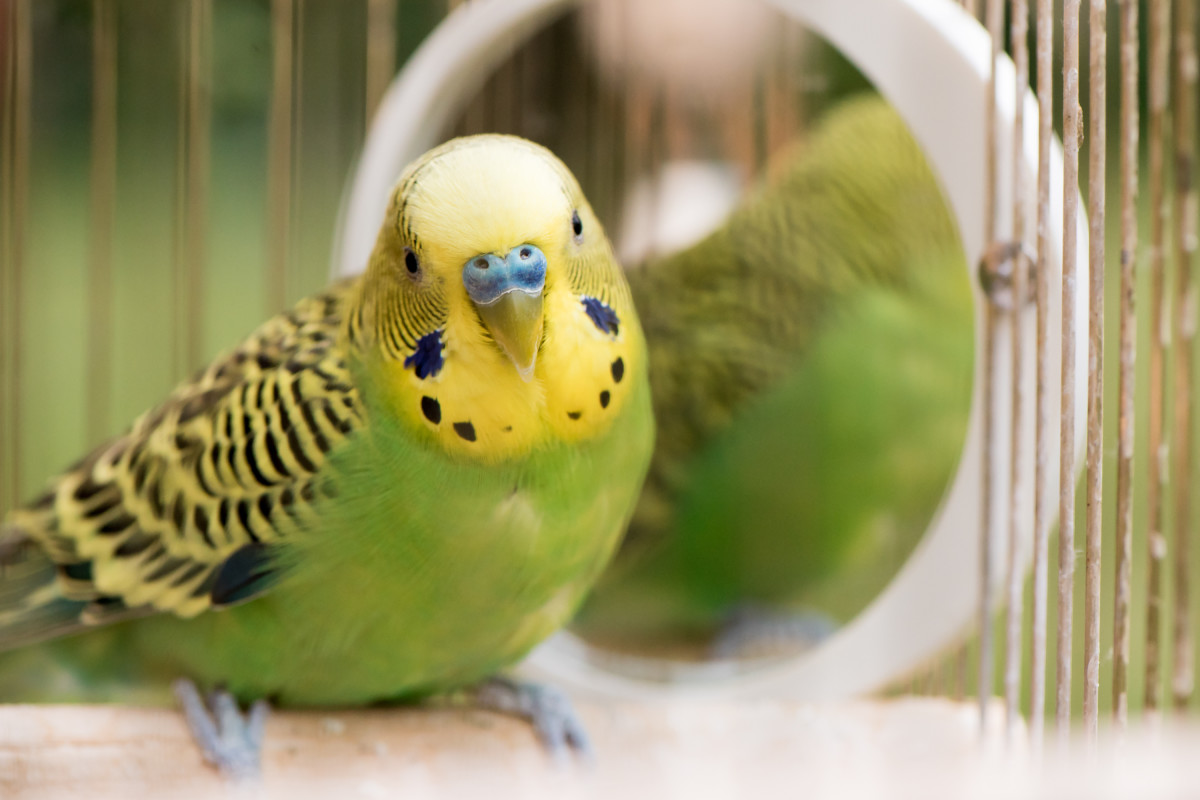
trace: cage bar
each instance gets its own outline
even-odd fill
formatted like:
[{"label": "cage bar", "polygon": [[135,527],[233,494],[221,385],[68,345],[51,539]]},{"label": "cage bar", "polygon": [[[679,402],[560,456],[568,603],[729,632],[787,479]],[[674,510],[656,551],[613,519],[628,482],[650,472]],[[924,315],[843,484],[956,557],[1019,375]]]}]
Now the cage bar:
[{"label": "cage bar", "polygon": [[398,0],[367,0],[366,12],[365,53],[365,100],[364,105],[365,123],[369,125],[380,100],[387,88],[395,72],[396,48],[395,44]]},{"label": "cage bar", "polygon": [[1165,189],[1164,162],[1168,127],[1168,108],[1170,0],[1150,0],[1148,38],[1148,165],[1150,241],[1148,260],[1151,284],[1150,377],[1148,419],[1149,450],[1148,469],[1147,589],[1144,706],[1146,712],[1155,713],[1161,702],[1160,651],[1163,621],[1163,581],[1167,544],[1165,526],[1166,481],[1170,459],[1170,437],[1163,428],[1169,419],[1163,362],[1172,338],[1171,308],[1166,296],[1166,232],[1169,207]]},{"label": "cage bar", "polygon": [[293,204],[292,166],[295,144],[293,140],[294,100],[294,65],[296,54],[296,0],[271,0],[272,77],[268,126],[268,218],[266,295],[267,313],[276,313],[286,305],[288,287],[287,276],[291,253],[292,208]]},{"label": "cage bar", "polygon": [[1132,545],[1133,525],[1132,497],[1135,411],[1134,392],[1136,341],[1135,270],[1138,231],[1136,215],[1138,139],[1138,17],[1136,0],[1121,0],[1119,37],[1121,80],[1120,118],[1121,221],[1120,262],[1120,337],[1118,435],[1116,547],[1114,553],[1115,588],[1114,595],[1113,672],[1113,712],[1116,723],[1124,728],[1128,718],[1128,669],[1131,646]]},{"label": "cage bar", "polygon": [[1011,340],[1012,424],[1010,439],[1010,499],[1008,542],[1005,676],[1006,736],[1011,740],[1020,717],[1020,708],[1024,572],[1021,545],[1028,522],[1026,518],[1026,484],[1024,448],[1025,419],[1027,402],[1024,375],[1025,347],[1024,327],[1019,320],[1028,294],[1027,279],[1029,265],[1024,244],[1028,204],[1024,152],[1024,102],[1029,79],[1028,39],[1028,5],[1026,0],[1012,0],[1010,8],[1010,39],[1015,72],[1015,95],[1012,138],[1012,195],[1013,201],[1011,274],[1012,278]]},{"label": "cage bar", "polygon": [[1103,441],[1103,374],[1104,320],[1106,125],[1106,5],[1103,0],[1091,0],[1089,22],[1089,166],[1088,189],[1089,239],[1089,320],[1086,507],[1084,673],[1083,718],[1089,743],[1094,743],[1098,733],[1098,704],[1100,677],[1100,620]]},{"label": "cage bar", "polygon": [[188,0],[183,21],[184,32],[181,53],[181,86],[179,110],[177,209],[175,240],[175,277],[173,288],[175,294],[176,322],[175,375],[180,376],[190,373],[202,365],[203,301],[203,284],[207,258],[209,175],[211,156],[211,68],[212,0]]},{"label": "cage bar", "polygon": [[1175,458],[1173,482],[1175,496],[1173,574],[1173,658],[1171,684],[1173,702],[1177,708],[1185,709],[1192,695],[1194,685],[1190,601],[1190,559],[1192,470],[1192,436],[1193,342],[1195,334],[1196,296],[1195,271],[1197,202],[1195,186],[1195,160],[1197,68],[1194,0],[1178,0],[1175,24],[1174,83],[1174,231],[1173,242],[1177,284],[1175,321],[1176,325],[1174,390]]},{"label": "cage bar", "polygon": [[12,0],[8,4],[7,28],[11,36],[5,59],[5,108],[3,138],[5,170],[4,188],[5,248],[5,278],[0,284],[0,311],[3,315],[0,325],[4,340],[0,344],[0,364],[3,373],[0,383],[0,511],[16,506],[22,497],[20,433],[22,429],[20,396],[22,311],[22,278],[28,247],[32,102],[32,6],[29,0]]},{"label": "cage bar", "polygon": [[1029,725],[1032,750],[1040,753],[1044,731],[1048,588],[1048,545],[1052,520],[1049,454],[1053,395],[1049,390],[1050,382],[1048,325],[1050,289],[1048,267],[1050,258],[1048,233],[1050,225],[1050,153],[1053,136],[1052,109],[1053,78],[1051,70],[1054,25],[1052,0],[1037,0],[1036,17],[1037,98],[1039,110],[1036,245],[1037,364],[1035,470],[1035,510],[1033,564]]},{"label": "cage bar", "polygon": [[0,162],[4,165],[0,175],[0,244],[3,258],[0,271],[0,513],[7,511],[15,503],[12,480],[16,470],[11,421],[15,379],[11,351],[16,342],[14,318],[10,310],[14,303],[13,277],[15,272],[17,250],[14,213],[16,204],[14,178],[14,149],[16,106],[17,3],[9,3],[2,6],[4,46],[0,53],[2,58],[4,91],[0,111]]},{"label": "cage bar", "polygon": [[[984,445],[980,510],[981,522],[979,625],[978,702],[980,733],[986,735],[989,703],[993,689],[992,665],[993,639],[992,622],[995,609],[995,600],[991,576],[992,545],[996,538],[992,516],[994,497],[994,467],[1000,446],[996,429],[995,386],[997,369],[998,313],[989,297],[983,308],[984,351],[983,380],[984,414]],[[987,0],[985,12],[991,43],[985,107],[985,185],[984,242],[990,254],[997,235],[998,197],[998,125],[996,79],[997,65],[1002,53],[1002,29],[1003,8],[1001,0]],[[985,255],[983,269],[990,269],[989,255]]]},{"label": "cage bar", "polygon": [[86,385],[86,434],[89,442],[95,442],[108,433],[112,401],[113,337],[113,272],[112,255],[115,215],[117,152],[117,0],[94,0],[93,11],[92,126],[90,148],[90,229],[88,276]]},{"label": "cage bar", "polygon": [[1069,733],[1071,709],[1071,663],[1073,592],[1075,566],[1074,543],[1075,479],[1075,342],[1077,325],[1074,291],[1078,276],[1076,252],[1077,243],[1079,130],[1081,111],[1079,104],[1079,22],[1080,0],[1063,0],[1063,135],[1064,165],[1063,230],[1061,387],[1058,579],[1056,693],[1056,723],[1060,741],[1065,743]]}]

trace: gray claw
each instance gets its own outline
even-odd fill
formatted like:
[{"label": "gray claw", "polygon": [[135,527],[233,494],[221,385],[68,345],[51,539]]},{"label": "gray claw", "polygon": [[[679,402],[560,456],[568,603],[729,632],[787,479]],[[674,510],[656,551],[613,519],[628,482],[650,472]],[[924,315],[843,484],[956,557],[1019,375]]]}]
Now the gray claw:
[{"label": "gray claw", "polygon": [[238,780],[257,777],[260,771],[261,751],[269,705],[263,700],[256,701],[245,715],[241,713],[233,696],[220,688],[209,693],[207,705],[192,681],[181,678],[173,684],[173,691],[183,710],[188,727],[205,760],[228,777]]},{"label": "gray claw", "polygon": [[557,762],[563,760],[570,749],[589,761],[593,758],[592,748],[584,727],[565,693],[551,686],[518,681],[496,676],[478,686],[475,695],[475,703],[482,708],[517,716],[530,722],[539,739]]}]

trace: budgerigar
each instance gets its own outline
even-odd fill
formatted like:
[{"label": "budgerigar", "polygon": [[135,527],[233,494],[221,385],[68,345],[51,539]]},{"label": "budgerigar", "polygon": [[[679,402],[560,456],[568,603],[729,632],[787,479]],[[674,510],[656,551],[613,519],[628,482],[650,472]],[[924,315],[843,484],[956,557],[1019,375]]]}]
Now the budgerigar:
[{"label": "budgerigar", "polygon": [[625,278],[596,217],[568,169],[546,149],[517,137],[490,135],[451,140],[410,165],[396,185],[367,270],[272,319],[116,437],[63,473],[39,498],[8,516],[0,543],[0,647],[71,664],[84,688],[184,677],[226,688],[239,699],[311,706],[416,698],[478,682],[511,664],[567,621],[606,564],[633,511],[654,443],[645,343]]},{"label": "budgerigar", "polygon": [[658,437],[651,472],[619,561],[586,606],[581,629],[599,638],[661,640],[668,631],[705,635],[720,627],[727,613],[748,603],[779,610],[814,610],[841,620],[863,608],[912,549],[933,513],[957,463],[970,404],[973,335],[970,286],[955,225],[928,164],[897,113],[874,96],[846,101],[827,115],[811,137],[779,160],[765,184],[714,233],[686,250],[630,272],[630,281],[646,333]]}]

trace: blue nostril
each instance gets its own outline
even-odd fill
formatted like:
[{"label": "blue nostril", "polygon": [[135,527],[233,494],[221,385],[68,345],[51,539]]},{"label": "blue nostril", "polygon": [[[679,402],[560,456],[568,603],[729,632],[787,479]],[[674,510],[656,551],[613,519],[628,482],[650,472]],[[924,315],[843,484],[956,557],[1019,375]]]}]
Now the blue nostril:
[{"label": "blue nostril", "polygon": [[474,302],[485,305],[495,302],[499,297],[512,291],[519,291],[532,295],[540,294],[545,284],[546,258],[538,247],[527,243],[511,249],[503,258],[493,253],[477,255],[468,260],[463,267],[462,279],[468,294]]},{"label": "blue nostril", "polygon": [[547,264],[543,252],[534,245],[526,243],[510,250],[505,259],[505,264],[508,269],[513,288],[518,288],[530,294],[540,292],[544,285]]}]

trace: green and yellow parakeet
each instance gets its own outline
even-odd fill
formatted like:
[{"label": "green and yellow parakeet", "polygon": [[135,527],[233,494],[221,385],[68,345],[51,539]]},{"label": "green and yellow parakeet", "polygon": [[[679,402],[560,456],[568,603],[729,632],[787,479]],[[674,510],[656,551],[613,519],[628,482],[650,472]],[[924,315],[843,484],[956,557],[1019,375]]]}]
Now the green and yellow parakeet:
[{"label": "green and yellow parakeet", "polygon": [[970,405],[973,335],[970,286],[956,227],[929,166],[897,113],[876,96],[847,101],[827,115],[811,137],[774,165],[770,178],[721,228],[688,249],[630,272],[630,282],[646,333],[658,437],[648,481],[617,564],[584,609],[581,631],[615,645],[661,640],[671,630],[688,638],[709,636],[733,608],[749,603],[768,608],[815,611],[842,620],[863,608],[910,552],[936,508],[958,460]]},{"label": "green and yellow parakeet", "polygon": [[[516,137],[489,135],[452,140],[410,165],[396,185],[367,270],[275,317],[137,421],[56,479],[42,496],[8,516],[0,543],[0,649],[21,648],[7,658],[69,663],[81,687],[76,696],[102,695],[111,684],[161,683],[179,676],[226,687],[241,701],[265,697],[290,705],[358,704],[423,696],[476,682],[511,664],[569,619],[613,552],[633,510],[654,444],[645,344],[626,280],[576,179],[548,150]],[[0,698],[8,691],[0,658]]]}]

